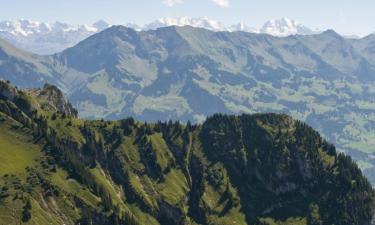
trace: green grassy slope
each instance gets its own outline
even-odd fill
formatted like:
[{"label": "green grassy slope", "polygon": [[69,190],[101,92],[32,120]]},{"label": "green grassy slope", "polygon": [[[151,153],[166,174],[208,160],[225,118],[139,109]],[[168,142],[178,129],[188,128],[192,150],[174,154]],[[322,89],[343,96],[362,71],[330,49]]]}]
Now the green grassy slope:
[{"label": "green grassy slope", "polygon": [[[308,126],[285,115],[265,114],[234,116],[214,115],[201,125],[182,125],[177,122],[148,124],[135,121],[131,118],[117,121],[89,121],[78,119],[67,105],[56,106],[56,98],[39,98],[14,89],[14,99],[7,98],[0,89],[0,169],[0,223],[8,224],[17,221],[27,224],[56,224],[151,225],[186,225],[267,224],[271,225],[338,224],[365,224],[372,218],[374,194],[371,186],[350,158],[340,154],[316,132]],[[26,95],[26,101],[18,101],[20,95]]]},{"label": "green grassy slope", "polygon": [[[0,134],[0,180],[1,188],[0,209],[0,220],[2,224],[17,224],[22,221],[22,214],[24,205],[29,201],[31,205],[30,211],[33,216],[26,223],[31,225],[46,224],[62,224],[65,220],[67,224],[71,224],[77,216],[75,212],[72,212],[63,201],[60,206],[56,203],[62,200],[57,197],[48,197],[43,192],[48,191],[42,185],[43,180],[50,177],[46,162],[46,156],[42,151],[44,144],[36,143],[31,131],[21,124],[6,116],[1,114],[0,128],[2,132]],[[63,217],[69,217],[66,221]],[[59,207],[67,207],[65,209]]]},{"label": "green grassy slope", "polygon": [[3,120],[0,124],[0,162],[1,160],[0,169],[0,176],[4,176],[6,174],[13,174],[25,178],[26,174],[26,167],[31,167],[36,165],[38,163],[35,161],[40,160],[42,155],[41,150],[41,146],[33,143],[33,139],[30,135],[30,131],[24,130],[23,125],[15,121],[8,118],[3,114],[0,113],[0,120]]}]

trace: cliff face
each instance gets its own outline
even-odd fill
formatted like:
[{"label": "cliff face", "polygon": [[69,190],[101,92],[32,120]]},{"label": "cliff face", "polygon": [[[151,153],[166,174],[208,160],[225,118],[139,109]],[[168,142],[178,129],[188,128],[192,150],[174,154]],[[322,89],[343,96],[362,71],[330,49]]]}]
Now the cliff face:
[{"label": "cliff face", "polygon": [[45,84],[43,88],[41,89],[31,89],[29,90],[29,94],[35,96],[35,97],[45,108],[45,110],[54,111],[62,113],[66,115],[67,116],[77,118],[78,114],[77,110],[72,107],[72,106],[65,97],[61,91],[56,86],[48,84]]},{"label": "cliff face", "polygon": [[[138,122],[130,118],[117,121],[89,121],[78,119],[75,112],[55,87],[47,85],[39,90],[16,91],[15,96],[24,95],[29,105],[35,106],[36,112],[30,113],[9,97],[0,98],[0,126],[5,126],[12,121],[24,126],[34,143],[39,143],[43,160],[37,160],[26,169],[35,173],[39,181],[29,188],[33,175],[26,179],[18,173],[13,174],[23,185],[18,189],[4,177],[0,179],[0,184],[7,195],[0,199],[0,211],[8,206],[11,197],[21,196],[20,216],[32,212],[27,221],[31,224],[44,224],[39,218],[48,215],[55,219],[57,225],[66,216],[68,223],[125,224],[242,224],[368,224],[372,217],[374,195],[371,186],[349,157],[337,153],[334,146],[328,143],[315,131],[305,124],[286,115],[264,114],[235,116],[217,115],[209,118],[201,125],[181,124],[172,122],[151,124]],[[54,210],[27,210],[27,201],[30,201],[33,209],[45,202],[55,203]],[[26,123],[4,107],[12,105],[32,122]],[[0,166],[0,175],[13,173],[4,169]],[[10,125],[11,134],[18,131]],[[25,169],[20,165],[20,172]]]},{"label": "cliff face", "polygon": [[28,89],[24,91],[20,91],[15,87],[13,86],[7,81],[0,80],[0,97],[1,97],[15,103],[21,108],[24,107],[25,113],[29,114],[34,111],[43,110],[53,112],[57,112],[65,114],[65,116],[77,118],[78,114],[77,110],[73,108],[60,90],[56,86],[48,84],[45,84],[43,88],[33,89]]}]

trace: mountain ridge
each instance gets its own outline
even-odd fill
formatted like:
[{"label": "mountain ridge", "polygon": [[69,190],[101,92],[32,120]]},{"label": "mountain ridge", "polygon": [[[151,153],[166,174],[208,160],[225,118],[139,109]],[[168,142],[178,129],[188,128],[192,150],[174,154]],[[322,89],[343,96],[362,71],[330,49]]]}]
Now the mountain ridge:
[{"label": "mountain ridge", "polygon": [[[23,49],[38,54],[47,55],[60,52],[67,48],[71,47],[88,37],[111,26],[110,24],[103,20],[97,21],[91,25],[73,25],[61,22],[48,23],[46,22],[33,21],[25,19],[20,19],[13,21],[0,21],[0,37]],[[254,33],[266,33],[275,36],[279,36],[283,37],[293,35],[308,35],[321,33],[323,30],[311,29],[299,23],[295,20],[284,17],[280,19],[274,19],[266,21],[263,26],[257,28],[250,26],[243,22],[236,23],[231,25],[226,25],[219,21],[210,19],[207,17],[180,17],[176,18],[170,17],[165,17],[143,25],[131,23],[122,24],[138,31],[154,30],[158,28],[170,26],[190,26],[198,28],[202,28],[214,31],[224,31],[233,32],[240,31]],[[359,39],[359,35],[348,35],[347,38]]]},{"label": "mountain ridge", "polygon": [[39,54],[46,55],[61,51],[76,44],[80,41],[83,40],[91,35],[103,30],[109,27],[109,24],[103,21],[96,21],[92,26],[84,25],[72,25],[60,22],[50,23],[32,21],[24,19],[21,19],[16,21],[0,21],[0,37],[23,49]]},{"label": "mountain ridge", "polygon": [[[50,23],[26,20],[27,19],[22,19],[15,21],[0,21],[0,38],[6,39],[13,44],[32,52],[45,55],[56,53],[73,46],[86,38],[111,26],[107,22],[100,20],[91,25],[71,25],[66,23],[58,22]],[[129,23],[125,25],[138,31],[144,30],[146,31],[168,26],[192,26],[198,28],[203,28],[215,31],[240,31],[256,33],[268,33],[277,36],[285,36],[299,34],[310,34],[317,33],[293,20],[287,18],[283,18],[279,20],[271,20],[265,23],[262,28],[257,29],[242,23],[235,24],[227,26],[218,21],[212,20],[206,17],[191,18],[187,17],[173,18],[166,17],[142,26],[135,24]]]},{"label": "mountain ridge", "polygon": [[[104,117],[108,119],[117,119],[127,116],[132,116],[143,121],[153,121],[171,119],[199,122],[204,121],[206,117],[218,112],[235,114],[265,112],[286,113],[307,122],[321,133],[341,150],[353,156],[360,164],[367,176],[374,182],[373,172],[375,163],[372,156],[375,151],[372,143],[373,111],[374,64],[372,47],[375,42],[371,37],[355,40],[342,37],[334,31],[329,31],[315,35],[301,35],[285,37],[276,37],[264,34],[255,34],[243,32],[215,32],[195,27],[168,27],[155,30],[138,32],[132,29],[120,26],[110,28],[87,39],[74,47],[53,56],[45,56],[41,62],[37,60],[35,65],[42,65],[43,71],[30,67],[24,69],[10,65],[29,65],[30,61],[20,62],[11,54],[0,59],[9,64],[0,64],[1,77],[10,81],[21,87],[41,86],[46,82],[51,83],[61,88],[83,117],[92,119]],[[25,81],[16,77],[27,78],[26,74],[30,68],[34,78]],[[38,81],[37,77],[45,77],[45,81]]]},{"label": "mountain ridge", "polygon": [[[20,90],[5,81],[0,81],[0,127],[4,130],[0,134],[0,143],[6,147],[0,148],[2,163],[0,167],[0,221],[7,223],[17,221],[32,225],[57,224],[68,224],[139,225],[143,224],[158,225],[191,225],[226,224],[230,223],[264,225],[349,224],[368,225],[373,215],[374,190],[351,158],[336,152],[335,147],[321,138],[319,134],[307,125],[283,114],[225,115],[217,114],[210,117],[201,125],[183,124],[172,122],[142,123],[131,118],[112,121],[78,119],[75,114],[67,114],[65,110],[70,107],[56,87],[48,85],[41,89]],[[64,107],[58,107],[57,102],[64,102]],[[13,152],[17,152],[17,161],[14,156]],[[46,102],[51,97],[56,100]]]}]

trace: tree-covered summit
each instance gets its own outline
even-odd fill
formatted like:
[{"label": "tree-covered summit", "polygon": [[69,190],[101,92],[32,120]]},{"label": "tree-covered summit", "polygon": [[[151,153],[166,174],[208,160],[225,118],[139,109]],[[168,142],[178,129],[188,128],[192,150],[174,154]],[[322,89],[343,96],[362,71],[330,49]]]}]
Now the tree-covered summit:
[{"label": "tree-covered summit", "polygon": [[261,114],[234,116],[217,114],[208,118],[202,125],[182,124],[173,121],[152,123],[139,122],[131,118],[114,121],[97,120],[93,121],[78,119],[70,105],[56,92],[55,87],[46,86],[42,89],[21,91],[4,82],[0,82],[0,168],[0,223],[10,223],[17,221],[28,224],[155,224],[199,224],[203,225],[220,224],[289,224],[335,224],[340,225],[369,224],[373,213],[374,194],[371,186],[351,158],[336,152],[335,147],[327,142],[309,126],[286,115],[272,114]]}]

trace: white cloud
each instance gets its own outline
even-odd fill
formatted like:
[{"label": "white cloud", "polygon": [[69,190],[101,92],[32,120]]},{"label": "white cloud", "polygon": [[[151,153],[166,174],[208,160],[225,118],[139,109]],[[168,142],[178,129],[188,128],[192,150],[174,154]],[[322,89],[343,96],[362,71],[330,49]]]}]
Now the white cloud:
[{"label": "white cloud", "polygon": [[230,0],[212,0],[214,3],[221,7],[226,8],[230,7]]},{"label": "white cloud", "polygon": [[169,7],[172,7],[178,4],[182,4],[183,2],[183,0],[162,0],[162,3]]}]

